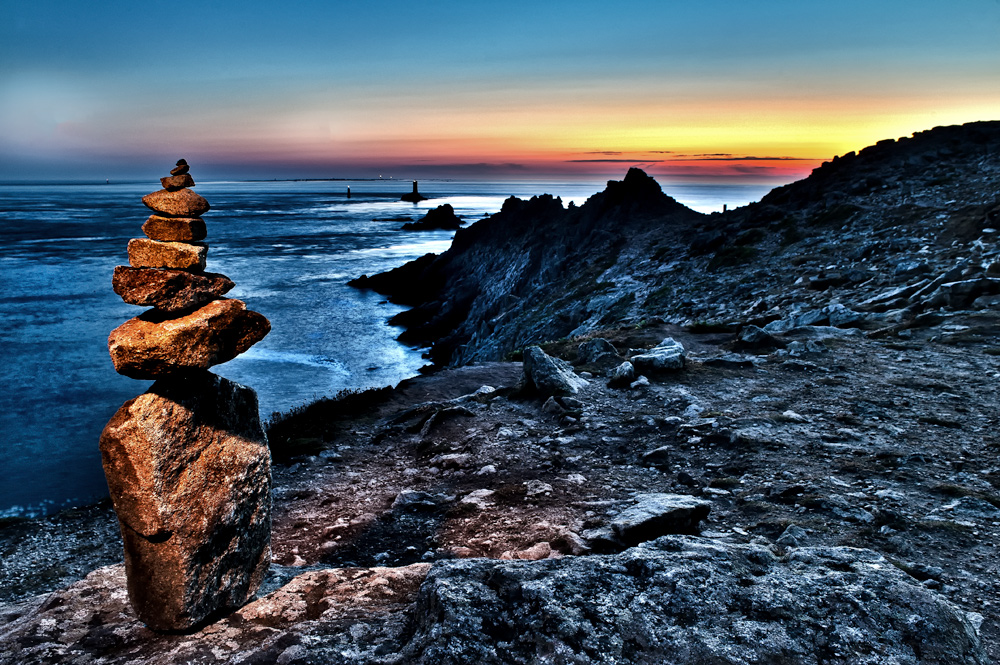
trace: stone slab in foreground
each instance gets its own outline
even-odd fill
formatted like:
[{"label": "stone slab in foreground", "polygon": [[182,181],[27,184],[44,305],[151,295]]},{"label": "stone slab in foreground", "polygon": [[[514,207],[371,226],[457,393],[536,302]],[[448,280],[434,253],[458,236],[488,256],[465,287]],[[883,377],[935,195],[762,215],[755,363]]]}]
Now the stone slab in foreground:
[{"label": "stone slab in foreground", "polygon": [[934,663],[985,665],[988,661],[977,633],[977,615],[968,615],[931,590],[925,589],[873,551],[844,548],[800,548],[781,560],[759,546],[720,543],[689,536],[671,536],[610,556],[584,556],[532,562],[475,559],[438,562],[430,571],[422,564],[400,568],[314,570],[193,635],[159,637],[144,630],[125,608],[121,569],[104,568],[65,590],[0,611],[10,623],[0,637],[0,664],[81,662],[87,657],[111,665],[139,661],[156,665],[191,660],[207,663],[403,663],[432,664],[569,663],[667,663],[684,665],[760,663],[870,665]]},{"label": "stone slab in foreground", "polygon": [[263,315],[246,309],[244,302],[234,299],[215,300],[188,314],[173,318],[156,310],[152,310],[130,320],[113,330],[108,340],[109,352],[116,369],[120,374],[138,379],[152,379],[193,370],[203,370],[232,359],[265,337],[270,330],[270,323]]},{"label": "stone slab in foreground", "polygon": [[124,542],[130,602],[141,620],[154,630],[183,630],[195,625],[222,609],[240,607],[257,590],[270,563],[270,457],[254,390],[206,372],[195,376],[158,381],[145,393],[125,403],[106,426],[99,440],[103,465]]}]

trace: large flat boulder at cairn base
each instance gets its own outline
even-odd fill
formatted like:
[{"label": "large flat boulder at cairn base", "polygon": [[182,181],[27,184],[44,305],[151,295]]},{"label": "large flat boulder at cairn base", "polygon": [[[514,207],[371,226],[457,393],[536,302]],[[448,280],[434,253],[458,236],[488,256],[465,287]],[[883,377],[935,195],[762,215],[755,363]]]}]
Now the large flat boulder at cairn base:
[{"label": "large flat boulder at cairn base", "polygon": [[201,196],[187,188],[174,191],[161,190],[148,194],[142,198],[142,202],[153,211],[165,215],[179,217],[199,217],[210,209],[209,203]]},{"label": "large flat boulder at cairn base", "polygon": [[137,268],[160,268],[201,271],[205,269],[208,247],[206,243],[163,242],[142,238],[134,238],[129,241],[127,248],[128,256],[130,265]]},{"label": "large flat boulder at cairn base", "polygon": [[192,370],[203,370],[234,358],[265,337],[270,330],[270,322],[261,314],[248,310],[241,300],[219,298],[186,315],[170,318],[169,314],[152,310],[128,321],[111,332],[108,343],[109,352],[116,369],[120,374],[138,379],[151,379]]},{"label": "large flat boulder at cairn base", "polygon": [[571,365],[565,361],[548,355],[539,346],[530,346],[523,351],[523,359],[524,375],[527,383],[534,387],[541,396],[576,394],[582,387],[589,385],[587,381],[574,373]]},{"label": "large flat boulder at cairn base", "polygon": [[205,222],[200,218],[174,218],[151,215],[143,225],[142,230],[148,238],[158,241],[171,242],[191,242],[205,239],[207,235],[207,228]]},{"label": "large flat boulder at cairn base", "polygon": [[154,630],[182,630],[195,625],[222,609],[238,607],[252,597],[270,564],[270,458],[255,391],[204,371],[195,375],[157,381],[149,391],[125,403],[106,426],[100,440],[103,466],[123,536],[130,602],[141,620]]},{"label": "large flat boulder at cairn base", "polygon": [[224,275],[215,273],[193,273],[181,270],[164,270],[123,266],[115,266],[112,282],[114,291],[127,303],[140,306],[151,306],[166,312],[174,312],[190,309],[219,298],[234,287],[234,282]]}]

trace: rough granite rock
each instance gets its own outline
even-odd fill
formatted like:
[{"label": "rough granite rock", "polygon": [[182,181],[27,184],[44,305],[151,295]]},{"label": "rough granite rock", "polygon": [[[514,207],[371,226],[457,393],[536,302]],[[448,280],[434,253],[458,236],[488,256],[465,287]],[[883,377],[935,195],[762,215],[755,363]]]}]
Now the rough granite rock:
[{"label": "rough granite rock", "polygon": [[128,256],[130,265],[136,268],[160,268],[201,271],[205,268],[207,256],[208,245],[204,243],[162,242],[145,238],[136,238],[130,240],[128,244]]},{"label": "rough granite rock", "polygon": [[210,209],[209,203],[201,196],[187,188],[172,192],[165,190],[160,190],[144,196],[142,200],[145,205],[152,210],[163,215],[179,217],[199,217]]},{"label": "rough granite rock", "polygon": [[611,520],[610,525],[615,534],[621,541],[630,546],[668,534],[697,534],[699,523],[707,517],[711,509],[711,502],[687,495],[652,493],[637,496],[637,503],[624,511]]},{"label": "rough granite rock", "polygon": [[530,346],[524,350],[523,357],[524,376],[527,382],[531,385],[543,396],[576,394],[580,389],[589,383],[574,373],[571,365],[565,361],[548,355],[539,346]]},{"label": "rough granite rock", "polygon": [[172,218],[153,215],[142,225],[142,230],[148,238],[159,241],[170,242],[189,242],[203,240],[207,235],[206,223],[200,218]]},{"label": "rough granite rock", "polygon": [[645,353],[632,356],[631,361],[637,372],[656,372],[681,369],[685,366],[685,351],[683,345],[668,336],[656,346]]},{"label": "rough granite rock", "polygon": [[765,663],[871,665],[934,663],[981,665],[989,663],[977,630],[982,617],[961,611],[934,591],[924,588],[874,551],[842,547],[797,549],[781,559],[761,546],[733,544],[675,535],[611,556],[575,556],[541,561],[455,560],[413,565],[399,568],[333,569],[306,572],[283,587],[191,635],[157,636],[143,630],[126,608],[121,567],[102,568],[65,590],[0,609],[0,664],[100,662],[109,665],[138,662],[161,665],[183,662],[214,663],[488,664],[527,663],[667,663],[682,665]]},{"label": "rough granite rock", "polygon": [[127,266],[115,266],[112,283],[114,290],[126,303],[142,306],[151,306],[166,312],[177,312],[196,307],[219,298],[234,287],[234,282],[224,275],[215,273],[193,273],[181,270],[165,270],[146,268],[134,268]]},{"label": "rough granite rock", "polygon": [[184,188],[195,186],[195,183],[190,175],[185,173],[161,178],[161,184],[164,189],[170,192],[177,191]]},{"label": "rough granite rock", "polygon": [[238,607],[252,597],[270,565],[270,458],[266,437],[259,418],[255,391],[204,371],[190,376],[157,381],[148,392],[125,403],[105,427],[100,442],[103,465],[124,542],[130,602],[141,620],[154,630],[182,630],[194,626],[222,609]]},{"label": "rough granite rock", "polygon": [[154,379],[174,373],[205,369],[232,359],[265,337],[270,330],[270,323],[262,314],[247,310],[244,302],[234,299],[215,300],[188,314],[174,318],[156,310],[152,310],[128,321],[111,332],[108,343],[109,351],[116,369],[120,374],[138,379]]},{"label": "rough granite rock", "polygon": [[723,544],[695,537],[669,536],[613,556],[570,557],[534,563],[465,560],[437,563],[421,589],[416,608],[417,631],[404,653],[414,663],[670,663],[676,665],[837,662],[864,665],[935,663],[988,663],[978,632],[979,617],[962,612],[935,593],[921,587],[876,552],[843,547],[798,549],[782,560],[760,546]]}]

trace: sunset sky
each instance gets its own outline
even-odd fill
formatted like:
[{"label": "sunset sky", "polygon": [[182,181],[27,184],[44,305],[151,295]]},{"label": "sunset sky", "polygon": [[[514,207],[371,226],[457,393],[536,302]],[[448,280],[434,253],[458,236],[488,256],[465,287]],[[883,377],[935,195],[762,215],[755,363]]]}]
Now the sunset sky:
[{"label": "sunset sky", "polygon": [[99,2],[36,0],[4,4],[0,32],[0,180],[138,178],[154,175],[183,155],[202,178],[377,177],[533,178],[575,175],[620,175],[637,164],[661,178],[790,181],[836,154],[939,125],[1000,118],[1000,0],[758,1],[615,2],[570,1],[446,2]]}]

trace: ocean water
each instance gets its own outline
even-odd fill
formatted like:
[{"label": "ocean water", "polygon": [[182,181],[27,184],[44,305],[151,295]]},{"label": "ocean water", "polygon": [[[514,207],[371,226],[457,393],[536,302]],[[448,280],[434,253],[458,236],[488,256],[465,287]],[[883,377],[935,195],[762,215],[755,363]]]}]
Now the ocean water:
[{"label": "ocean water", "polygon": [[[393,385],[415,374],[424,363],[422,350],[401,345],[387,320],[401,309],[376,294],[346,287],[348,279],[389,269],[430,252],[441,252],[449,246],[452,232],[402,232],[400,221],[377,221],[398,217],[418,218],[434,207],[449,202],[467,223],[499,210],[505,197],[550,193],[580,204],[604,186],[604,181],[546,182],[484,182],[422,181],[420,190],[433,198],[415,206],[398,200],[411,186],[401,181],[200,182],[196,190],[210,201],[208,270],[227,274],[237,285],[229,294],[271,319],[273,332],[245,354],[212,370],[257,390],[263,418],[345,389]],[[3,453],[3,472],[0,476],[0,516],[40,515],[107,496],[98,447],[99,432],[122,403],[145,391],[151,383],[116,375],[106,350],[108,332],[144,309],[123,303],[110,286],[114,265],[127,264],[126,246],[149,214],[139,199],[158,183],[94,183],[90,184],[0,184],[0,449]],[[768,186],[701,185],[663,186],[667,194],[705,213],[759,199]]]}]

